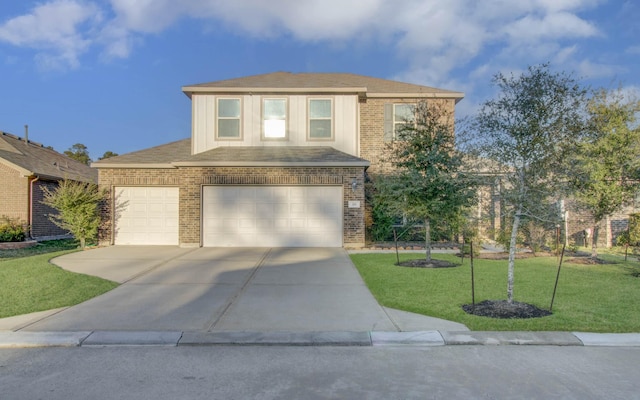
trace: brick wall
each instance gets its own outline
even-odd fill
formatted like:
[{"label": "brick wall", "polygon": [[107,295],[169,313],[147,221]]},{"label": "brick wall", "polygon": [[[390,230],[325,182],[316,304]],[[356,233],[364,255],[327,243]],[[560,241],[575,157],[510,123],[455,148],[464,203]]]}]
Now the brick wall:
[{"label": "brick wall", "polygon": [[69,234],[68,232],[60,228],[49,220],[47,215],[49,214],[56,213],[56,210],[43,204],[44,194],[43,188],[47,188],[50,190],[54,190],[58,185],[58,183],[54,181],[44,181],[38,180],[33,185],[33,207],[31,227],[31,236],[35,238],[65,236]]},{"label": "brick wall", "polygon": [[[572,201],[566,201],[565,205],[568,211],[567,228],[569,243],[576,244],[582,246],[590,246],[593,235],[591,232],[591,237],[586,237],[585,232],[587,229],[593,231],[594,227],[594,221],[592,216],[589,212],[582,210]],[[637,212],[637,207],[634,205],[628,205],[618,212],[608,216],[600,222],[599,227],[598,247],[610,247],[614,245],[618,236],[627,229],[629,220],[629,214]]]},{"label": "brick wall", "polygon": [[[113,186],[169,186],[178,187],[180,192],[179,219],[179,241],[181,245],[201,245],[201,186],[207,185],[342,185],[344,194],[343,205],[343,240],[345,247],[361,247],[364,243],[364,168],[360,167],[341,168],[337,167],[294,167],[290,168],[276,167],[245,168],[235,167],[183,167],[174,169],[100,169],[99,174],[100,187],[110,190],[110,199],[103,206],[104,219],[99,232],[100,243],[111,244],[113,241],[113,219],[114,209]],[[351,200],[361,201],[361,208],[349,208],[347,203]],[[357,182],[357,188],[355,192],[351,189],[354,177]]]},{"label": "brick wall", "polygon": [[5,216],[11,219],[16,219],[22,222],[27,222],[29,218],[29,182],[28,178],[24,177],[16,170],[4,164],[0,163],[0,216]]}]

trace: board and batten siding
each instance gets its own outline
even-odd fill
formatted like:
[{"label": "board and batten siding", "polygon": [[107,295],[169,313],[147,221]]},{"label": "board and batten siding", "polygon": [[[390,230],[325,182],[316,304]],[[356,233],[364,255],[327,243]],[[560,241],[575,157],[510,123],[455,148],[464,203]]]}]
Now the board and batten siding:
[{"label": "board and batten siding", "polygon": [[[358,128],[358,97],[354,95],[315,96],[295,95],[290,96],[280,95],[261,95],[217,96],[224,98],[241,98],[241,132],[242,138],[238,140],[216,140],[216,95],[193,95],[192,100],[192,135],[193,155],[221,146],[329,146],[349,154],[357,156]],[[288,136],[287,140],[262,140],[262,112],[261,107],[263,98],[286,98],[288,107],[288,118],[287,122]],[[333,98],[333,140],[308,140],[307,102],[309,98]]]}]

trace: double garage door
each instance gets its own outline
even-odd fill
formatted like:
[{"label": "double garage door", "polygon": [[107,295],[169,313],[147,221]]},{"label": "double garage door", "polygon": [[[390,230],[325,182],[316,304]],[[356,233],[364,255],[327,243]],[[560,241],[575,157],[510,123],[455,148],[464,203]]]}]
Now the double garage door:
[{"label": "double garage door", "polygon": [[[203,246],[272,247],[341,247],[343,227],[342,186],[204,186],[202,193],[202,242]],[[115,222],[115,244],[136,244],[179,245],[179,188],[157,187],[116,187],[117,203],[121,205]]]},{"label": "double garage door", "polygon": [[274,247],[342,247],[342,186],[205,186],[203,190],[202,206],[203,224],[203,246]]}]

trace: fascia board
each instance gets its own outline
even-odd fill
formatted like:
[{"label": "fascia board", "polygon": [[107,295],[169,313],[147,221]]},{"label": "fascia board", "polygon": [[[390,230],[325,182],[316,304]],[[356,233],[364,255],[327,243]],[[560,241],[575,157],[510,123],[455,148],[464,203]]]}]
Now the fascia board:
[{"label": "fascia board", "polygon": [[297,94],[304,93],[311,93],[315,94],[320,93],[350,93],[362,95],[367,92],[367,87],[341,87],[337,88],[333,87],[316,87],[308,88],[300,87],[296,88],[270,87],[214,87],[186,86],[181,89],[187,96],[191,97],[192,94],[201,93],[236,93],[241,94],[264,93],[293,93]]},{"label": "fascia board", "polygon": [[371,165],[368,161],[340,162],[284,162],[264,161],[266,162],[250,161],[187,161],[183,162],[176,162],[172,164],[177,167],[367,167]]},{"label": "fascia board", "polygon": [[105,163],[92,163],[91,166],[92,168],[103,169],[122,169],[126,168],[139,169],[175,169],[175,166],[171,164],[161,163],[156,164],[150,163],[111,163],[113,164]]}]

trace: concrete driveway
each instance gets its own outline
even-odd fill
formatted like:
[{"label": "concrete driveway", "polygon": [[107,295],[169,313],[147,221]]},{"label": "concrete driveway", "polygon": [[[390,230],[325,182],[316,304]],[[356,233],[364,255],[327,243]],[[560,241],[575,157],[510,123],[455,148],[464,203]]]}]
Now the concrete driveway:
[{"label": "concrete driveway", "polygon": [[54,259],[54,263],[68,270],[102,277],[122,283],[119,287],[105,294],[73,307],[0,321],[0,329],[27,331],[192,331],[216,332],[235,331],[266,332],[395,331],[467,330],[464,325],[384,308],[379,305],[365,285],[344,249],[336,248],[208,248],[186,249],[167,246],[113,246],[74,253]]}]

